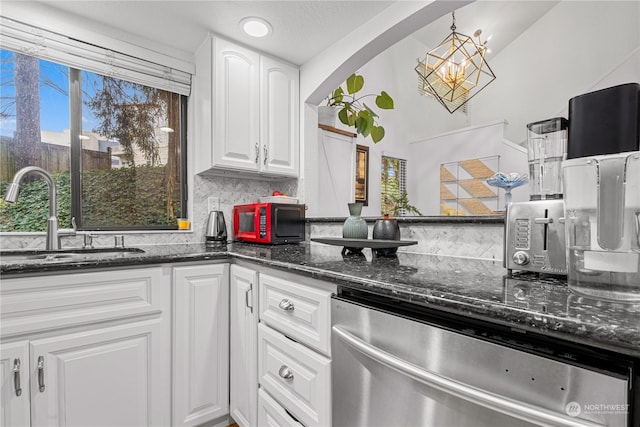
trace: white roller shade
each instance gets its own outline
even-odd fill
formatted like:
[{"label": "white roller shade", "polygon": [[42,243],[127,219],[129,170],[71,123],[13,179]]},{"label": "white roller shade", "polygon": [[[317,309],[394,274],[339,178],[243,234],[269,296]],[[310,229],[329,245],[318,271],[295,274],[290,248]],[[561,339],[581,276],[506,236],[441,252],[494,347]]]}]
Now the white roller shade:
[{"label": "white roller shade", "polygon": [[101,75],[118,78],[184,95],[189,95],[191,86],[191,74],[165,66],[117,52],[77,40],[70,37],[36,27],[0,16],[0,46],[5,49],[63,64],[70,67],[93,72]]}]

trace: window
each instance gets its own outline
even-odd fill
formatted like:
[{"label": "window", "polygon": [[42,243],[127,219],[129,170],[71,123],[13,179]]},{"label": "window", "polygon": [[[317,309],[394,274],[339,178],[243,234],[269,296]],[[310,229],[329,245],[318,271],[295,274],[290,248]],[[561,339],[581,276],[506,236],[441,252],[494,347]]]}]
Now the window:
[{"label": "window", "polygon": [[[0,191],[4,195],[6,186],[18,169],[30,165],[39,166],[53,174],[57,185],[60,227],[69,227],[73,216],[79,228],[86,230],[176,229],[176,218],[186,216],[186,163],[185,158],[186,128],[185,124],[187,96],[122,78],[116,70],[109,75],[97,73],[2,49],[0,53],[1,64]],[[39,178],[22,184],[20,197],[17,204],[0,203],[0,231],[43,231],[46,226],[48,203],[46,184]]]},{"label": "window", "polygon": [[382,156],[381,173],[381,213],[393,216],[398,216],[406,214],[405,210],[399,202],[406,193],[406,160],[392,157]]}]

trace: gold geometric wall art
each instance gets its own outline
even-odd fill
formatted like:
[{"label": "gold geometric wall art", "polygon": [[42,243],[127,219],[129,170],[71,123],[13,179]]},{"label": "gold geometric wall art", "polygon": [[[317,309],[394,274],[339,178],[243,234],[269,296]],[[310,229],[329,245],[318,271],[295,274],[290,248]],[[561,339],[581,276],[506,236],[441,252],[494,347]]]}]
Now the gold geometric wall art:
[{"label": "gold geometric wall art", "polygon": [[499,168],[499,155],[440,164],[440,215],[456,216],[467,215],[489,215],[498,214],[498,195],[496,191],[486,184],[486,179],[494,175]]}]

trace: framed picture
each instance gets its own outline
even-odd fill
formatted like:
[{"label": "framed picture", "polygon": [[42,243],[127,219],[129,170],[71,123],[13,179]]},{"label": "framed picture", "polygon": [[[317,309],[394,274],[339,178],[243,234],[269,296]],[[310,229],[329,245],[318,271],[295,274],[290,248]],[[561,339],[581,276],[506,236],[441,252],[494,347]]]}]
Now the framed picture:
[{"label": "framed picture", "polygon": [[366,207],[368,204],[368,192],[369,170],[369,147],[360,145],[356,145],[355,184],[355,202],[362,202]]}]

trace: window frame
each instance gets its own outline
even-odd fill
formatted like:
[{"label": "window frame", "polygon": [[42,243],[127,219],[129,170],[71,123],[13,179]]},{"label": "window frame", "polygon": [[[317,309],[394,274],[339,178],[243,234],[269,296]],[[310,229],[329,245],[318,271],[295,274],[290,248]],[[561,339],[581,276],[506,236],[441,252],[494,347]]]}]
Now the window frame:
[{"label": "window frame", "polygon": [[[173,225],[141,226],[84,226],[82,216],[82,142],[79,137],[82,132],[82,86],[81,75],[83,70],[69,67],[70,83],[69,81],[70,103],[71,154],[70,164],[71,186],[71,216],[76,219],[77,229],[81,231],[131,231],[178,230],[177,224]],[[187,176],[187,113],[188,97],[180,94],[180,101],[180,182],[180,217],[188,219],[187,202],[188,189]]]},{"label": "window frame", "polygon": [[[116,226],[87,226],[83,223],[82,208],[82,141],[80,137],[82,133],[82,118],[83,100],[81,75],[83,71],[92,72],[36,55],[30,55],[41,61],[46,61],[67,67],[69,76],[69,85],[68,90],[70,139],[69,144],[69,168],[71,191],[70,211],[79,231],[174,231],[178,230],[177,224]],[[179,96],[179,119],[180,127],[178,147],[179,153],[179,177],[180,183],[178,188],[179,194],[180,217],[188,218],[188,169],[187,146],[187,128],[188,106],[189,100],[187,95],[174,92]],[[1,49],[16,53],[21,53],[9,48],[2,46]],[[27,231],[14,230],[18,233]],[[160,90],[168,90],[161,88],[156,88]]]},{"label": "window frame", "polygon": [[[407,160],[399,157],[383,154],[381,157],[381,186],[380,190],[381,202],[381,214],[384,214],[385,204],[385,196],[388,192],[387,188],[388,184],[383,178],[386,172],[384,166],[386,158],[391,161],[398,161],[398,167],[399,167],[397,180],[398,182],[398,192],[397,197],[407,190],[406,175],[407,177]],[[405,208],[401,208],[397,216],[404,216],[406,212]]]}]

